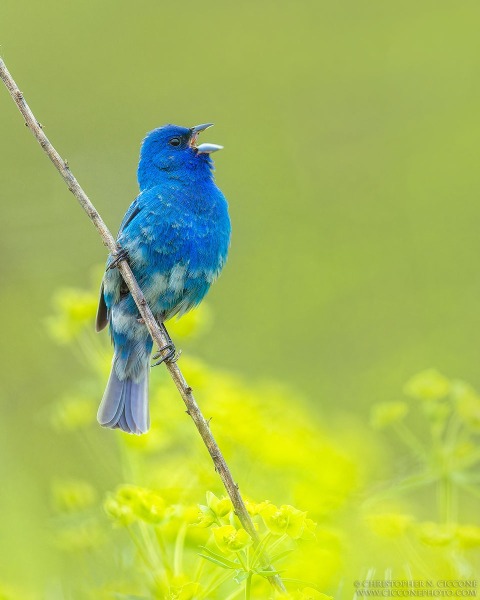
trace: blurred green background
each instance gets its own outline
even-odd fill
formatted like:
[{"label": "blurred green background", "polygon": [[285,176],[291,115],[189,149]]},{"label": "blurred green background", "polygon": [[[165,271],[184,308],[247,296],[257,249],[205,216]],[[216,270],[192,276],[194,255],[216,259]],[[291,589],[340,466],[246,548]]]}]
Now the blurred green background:
[{"label": "blurred green background", "polygon": [[[480,80],[479,3],[472,1],[305,1],[183,2],[145,1],[22,2],[2,0],[0,7],[0,52],[45,130],[114,232],[136,192],[135,172],[140,141],[147,131],[167,122],[191,126],[209,120],[216,124],[203,139],[226,146],[216,157],[217,181],[229,200],[233,225],[232,248],[227,268],[208,298],[216,321],[209,335],[181,345],[216,367],[233,369],[249,379],[272,378],[289,384],[311,401],[311,410],[328,421],[343,412],[362,419],[373,401],[396,399],[404,381],[415,372],[432,365],[480,386],[479,192]],[[5,90],[0,89],[0,192],[2,200],[0,315],[1,408],[0,431],[0,544],[1,568],[9,578],[36,578],[55,569],[55,555],[46,549],[49,477],[68,474],[83,476],[81,461],[67,439],[53,437],[44,424],[44,410],[75,380],[86,373],[84,366],[48,340],[44,324],[54,290],[63,286],[91,287],[106,254],[97,234],[29,133]]]}]

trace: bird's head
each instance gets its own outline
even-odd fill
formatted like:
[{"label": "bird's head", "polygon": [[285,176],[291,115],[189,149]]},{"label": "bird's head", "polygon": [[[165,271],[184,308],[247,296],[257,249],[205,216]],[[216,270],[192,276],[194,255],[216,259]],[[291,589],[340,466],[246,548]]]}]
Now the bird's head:
[{"label": "bird's head", "polygon": [[188,181],[196,177],[212,177],[213,162],[209,155],[213,152],[222,149],[222,146],[206,143],[197,145],[197,140],[200,133],[214,124],[208,123],[189,128],[173,125],[166,125],[148,133],[141,146],[140,157],[137,175],[140,189],[144,190],[159,184],[163,178],[168,177],[180,180],[184,179]]}]

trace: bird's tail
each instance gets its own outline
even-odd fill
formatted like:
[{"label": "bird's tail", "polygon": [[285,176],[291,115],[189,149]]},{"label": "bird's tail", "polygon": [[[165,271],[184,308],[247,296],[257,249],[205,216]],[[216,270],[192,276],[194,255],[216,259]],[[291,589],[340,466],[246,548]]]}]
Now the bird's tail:
[{"label": "bird's tail", "polygon": [[139,435],[147,432],[150,425],[148,398],[148,362],[142,376],[133,378],[127,376],[122,380],[116,372],[114,359],[108,383],[97,414],[98,422],[105,427],[121,429],[126,432]]}]

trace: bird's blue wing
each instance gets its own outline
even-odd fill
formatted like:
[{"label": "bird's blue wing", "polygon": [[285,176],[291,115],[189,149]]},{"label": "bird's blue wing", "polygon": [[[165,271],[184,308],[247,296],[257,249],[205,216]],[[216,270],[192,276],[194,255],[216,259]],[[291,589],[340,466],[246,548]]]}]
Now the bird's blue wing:
[{"label": "bird's blue wing", "polygon": [[137,197],[132,203],[128,209],[123,219],[118,232],[119,236],[128,225],[139,213],[141,209],[139,202]]},{"label": "bird's blue wing", "polygon": [[[102,330],[108,325],[109,313],[105,300],[104,293],[104,283],[102,282],[100,290],[99,304],[98,306],[96,318],[96,331],[98,332]],[[140,212],[141,208],[137,197],[129,207],[121,223],[117,237],[120,236],[123,231]],[[110,254],[107,260],[107,266],[111,259],[111,255]]]},{"label": "bird's blue wing", "polygon": [[107,326],[108,322],[109,315],[108,314],[108,310],[105,302],[104,293],[104,285],[102,280],[100,291],[99,302],[97,310],[95,328],[97,332],[101,331]]}]

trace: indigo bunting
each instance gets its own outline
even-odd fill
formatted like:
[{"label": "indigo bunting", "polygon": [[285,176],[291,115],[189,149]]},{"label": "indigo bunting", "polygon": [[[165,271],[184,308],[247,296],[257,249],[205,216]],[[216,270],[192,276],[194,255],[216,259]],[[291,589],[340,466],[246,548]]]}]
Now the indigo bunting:
[{"label": "indigo bunting", "polygon": [[[128,209],[121,224],[117,239],[119,254],[109,255],[102,284],[95,328],[100,332],[108,323],[114,348],[112,368],[106,389],[97,414],[98,421],[102,426],[121,429],[127,433],[142,434],[149,430],[148,384],[151,354],[153,342],[124,281],[116,266],[119,258],[126,258],[158,323],[163,327],[164,322],[176,315],[181,316],[200,303],[225,264],[229,247],[231,227],[226,199],[214,182],[212,153],[223,147],[211,144],[197,144],[198,134],[213,124],[204,124],[191,128],[169,125],[153,130],[145,138],[141,147],[137,176],[140,193]],[[167,360],[175,360],[175,349],[170,339]]]}]

